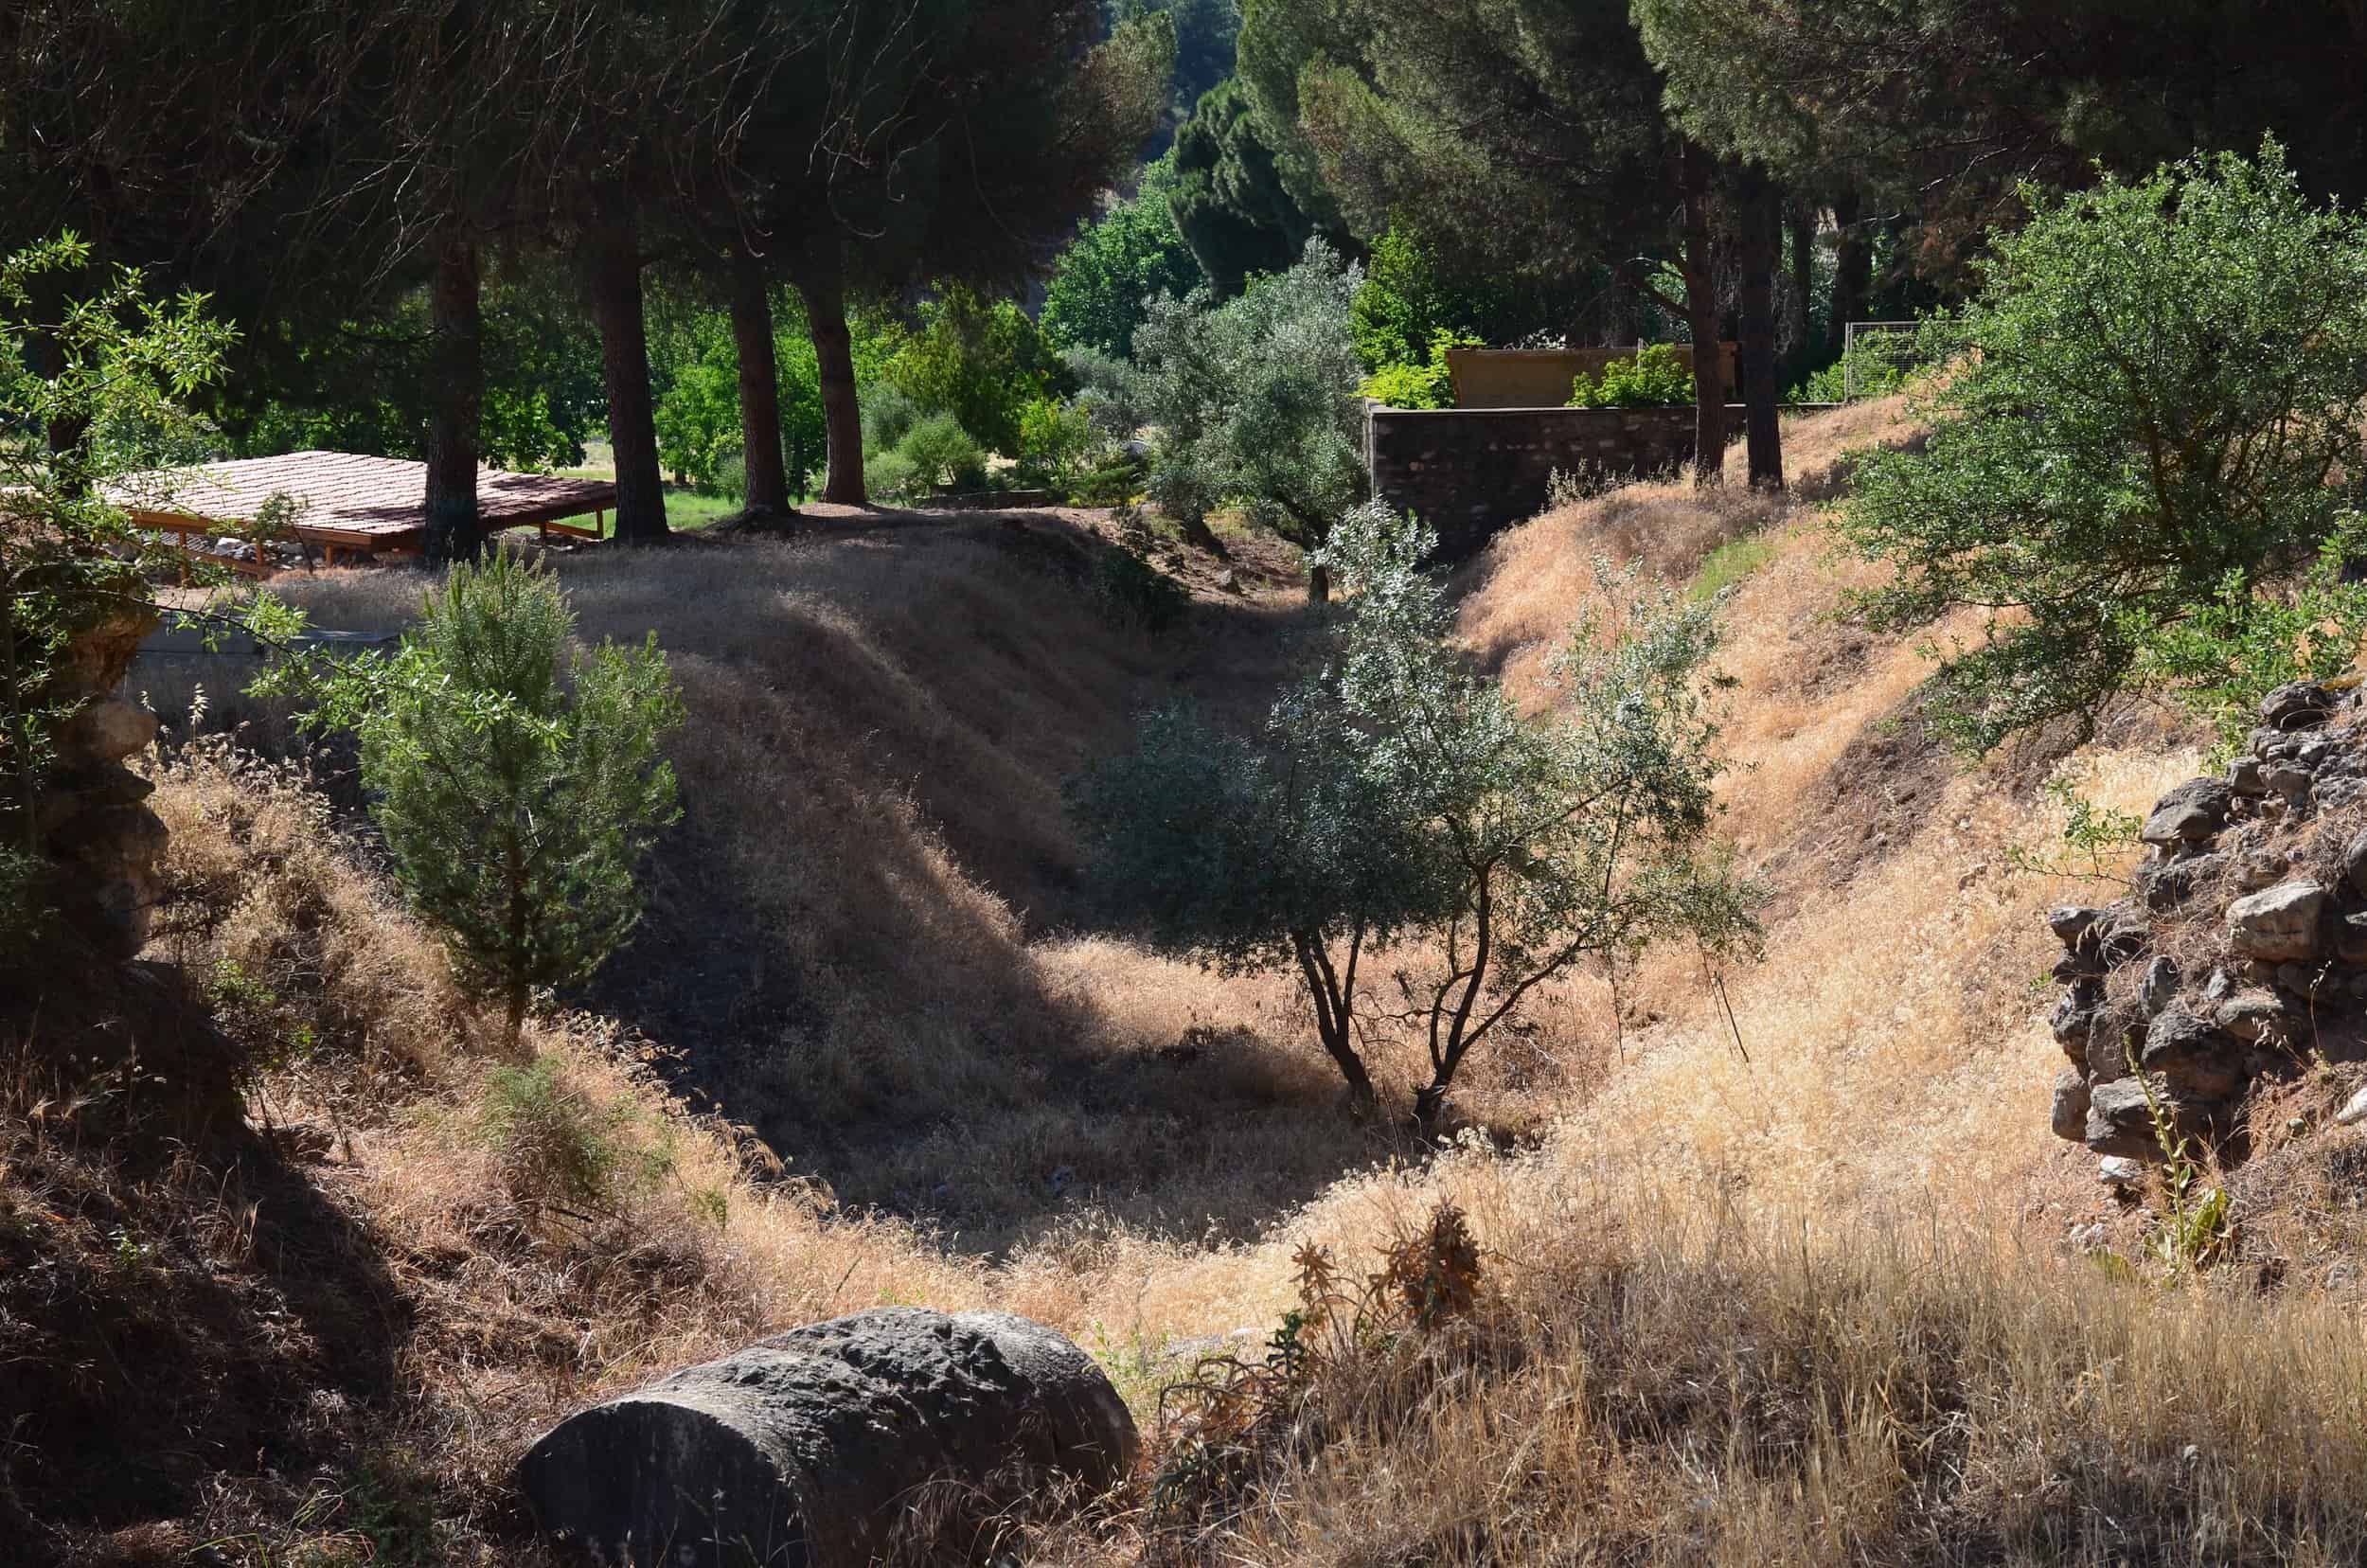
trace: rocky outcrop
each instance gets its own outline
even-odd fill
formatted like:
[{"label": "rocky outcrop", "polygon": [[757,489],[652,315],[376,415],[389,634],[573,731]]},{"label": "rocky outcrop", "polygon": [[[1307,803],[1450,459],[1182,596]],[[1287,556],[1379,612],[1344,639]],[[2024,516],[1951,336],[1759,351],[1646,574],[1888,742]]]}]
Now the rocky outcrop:
[{"label": "rocky outcrop", "polygon": [[143,638],[155,625],[151,615],[129,614],[109,618],[79,633],[65,649],[50,688],[53,698],[76,708],[58,731],[56,761],[42,784],[35,827],[54,868],[49,891],[65,927],[107,959],[130,958],[145,944],[160,884],[160,867],[169,836],[164,823],[144,804],[153,786],[122,764],[148,745],[156,731],[154,716],[116,695]]},{"label": "rocky outcrop", "polygon": [[721,1360],[679,1370],[636,1393],[583,1411],[552,1429],[521,1461],[517,1475],[543,1528],[576,1539],[611,1568],[850,1568],[877,1561],[964,1561],[974,1556],[980,1519],[1061,1488],[1097,1494],[1125,1474],[1134,1460],[1137,1437],[1127,1408],[1095,1363],[1062,1335],[1016,1315],[897,1308],[871,1310],[774,1335]]},{"label": "rocky outcrop", "polygon": [[2050,1113],[2054,1131],[2110,1158],[2160,1159],[2162,1123],[2177,1136],[2221,1140],[2239,1131],[2245,1096],[2262,1077],[2288,1072],[2329,1039],[2355,1035],[2367,1013],[2367,722],[2357,694],[2304,683],[2280,688],[2264,700],[2249,749],[2218,778],[2196,778],[2162,795],[2142,826],[2150,855],[2132,877],[2132,897],[2105,907],[2052,910],[2048,923],[2066,952],[2053,973],[2065,987],[2049,1023],[2071,1065],[2057,1080]]}]

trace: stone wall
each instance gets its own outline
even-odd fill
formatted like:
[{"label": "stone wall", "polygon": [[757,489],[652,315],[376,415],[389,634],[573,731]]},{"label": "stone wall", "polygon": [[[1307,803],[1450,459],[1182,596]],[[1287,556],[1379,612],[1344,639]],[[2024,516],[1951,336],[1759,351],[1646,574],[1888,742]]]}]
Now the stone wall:
[{"label": "stone wall", "polygon": [[[1477,552],[1496,531],[1538,514],[1545,506],[1549,475],[1555,471],[1599,470],[1628,477],[1674,470],[1694,456],[1694,408],[1616,409],[1562,408],[1406,410],[1375,406],[1368,411],[1366,464],[1375,495],[1403,511],[1415,513],[1439,532],[1444,557],[1456,560]],[[1734,409],[1733,429],[1740,432],[1740,409]]]}]

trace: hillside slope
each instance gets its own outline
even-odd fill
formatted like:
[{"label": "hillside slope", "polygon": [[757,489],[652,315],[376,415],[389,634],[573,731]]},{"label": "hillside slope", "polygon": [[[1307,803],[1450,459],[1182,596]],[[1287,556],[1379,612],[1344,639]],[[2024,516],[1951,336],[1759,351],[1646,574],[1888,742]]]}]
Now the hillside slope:
[{"label": "hillside slope", "polygon": [[[562,560],[587,634],[661,635],[694,714],[675,746],[688,816],[657,855],[649,932],[578,1011],[537,1026],[525,1060],[489,1055],[491,1031],[311,780],[209,739],[158,765],[177,901],[151,954],[195,978],[187,1007],[244,1052],[252,1131],[186,1147],[146,1134],[135,1099],[56,1100],[19,1075],[0,1143],[0,1391],[30,1417],[0,1452],[0,1524],[67,1561],[543,1561],[505,1471],[527,1439],[564,1410],[783,1325],[884,1301],[1002,1306],[1064,1327],[1101,1358],[1147,1421],[1193,1345],[1263,1342],[1317,1246],[1353,1280],[1451,1200],[1473,1227],[1483,1288],[1467,1318],[1321,1363],[1245,1496],[1182,1527],[1137,1491],[1082,1528],[1032,1541],[1037,1561],[1213,1560],[1306,1563],[2352,1560],[2367,1542],[2367,1359],[2341,1306],[2314,1291],[2162,1290],[2127,1258],[2091,1261],[2063,1238],[2110,1209],[2088,1161],[2046,1131],[2056,1051],[2032,980],[2056,956],[2041,914],[2073,884],[2008,868],[2060,829],[2037,783],[2056,766],[2109,803],[2141,810],[2194,758],[2137,722],[2071,756],[1959,768],[1913,722],[1921,657],[1830,614],[1866,569],[1835,556],[1821,508],[1849,444],[1913,436],[1887,402],[1793,424],[1794,500],[1633,486],[1514,529],[1462,574],[1464,635],[1528,704],[1554,703],[1548,654],[1586,593],[1589,556],[1639,557],[1668,579],[1728,578],[1727,830],[1774,888],[1765,961],[1713,975],[1685,952],[1577,980],[1458,1092],[1473,1133],[1440,1150],[1349,1120],[1288,987],[1204,975],[1093,929],[1058,804],[1063,775],[1123,739],[1131,709],[1177,691],[1246,717],[1288,667],[1305,625],[1277,573],[1239,598],[1204,587],[1186,633],[1159,639],[1111,623],[1090,594],[1093,518],[954,522]],[[395,625],[418,579],[330,573],[299,592],[325,624]],[[1163,1429],[1151,1463],[1190,1452]]]}]

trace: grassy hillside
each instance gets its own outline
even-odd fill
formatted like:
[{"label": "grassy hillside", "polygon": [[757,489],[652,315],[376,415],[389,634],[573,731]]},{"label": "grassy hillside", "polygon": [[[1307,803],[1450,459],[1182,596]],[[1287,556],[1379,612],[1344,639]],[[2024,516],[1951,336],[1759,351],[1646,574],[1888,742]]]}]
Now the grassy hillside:
[{"label": "grassy hillside", "polygon": [[[675,749],[688,815],[658,854],[648,931],[596,991],[510,1062],[372,864],[313,782],[206,740],[158,768],[177,900],[151,956],[179,964],[249,1060],[250,1132],[223,1149],[133,1161],[139,1102],[57,1103],[19,1074],[0,1151],[0,1394],[35,1416],[0,1455],[0,1503],[46,1554],[88,1560],[424,1563],[538,1560],[505,1467],[561,1411],[781,1325],[885,1301],[1002,1306],[1063,1327],[1102,1358],[1147,1422],[1190,1344],[1272,1328],[1315,1246],[1355,1280],[1453,1200],[1479,1238],[1479,1304],[1433,1331],[1326,1359],[1245,1495],[1201,1513],[1152,1510],[1148,1488],[1030,1548],[1039,1560],[1353,1563],[2354,1560],[2367,1541],[2367,1357],[2340,1301],[2217,1278],[2170,1291],[2063,1241],[2107,1207],[2086,1160],[2047,1134],[2046,909],[2073,884],[2008,868],[2060,829],[2038,783],[2058,765],[2112,804],[2141,808],[2194,758],[2134,719],[2087,749],[1963,771],[1923,740],[1913,705],[1923,660],[1831,614],[1864,568],[1836,558],[1819,510],[1852,443],[1913,438],[1896,404],[1867,404],[1794,424],[1795,501],[1633,486],[1515,529],[1462,574],[1464,634],[1528,704],[1556,702],[1545,656],[1587,594],[1589,556],[1640,557],[1670,579],[1729,579],[1728,831],[1775,888],[1766,961],[1717,975],[1682,951],[1575,982],[1457,1093],[1474,1134],[1442,1151],[1348,1120],[1290,991],[1160,961],[1098,930],[1078,896],[1060,780],[1123,739],[1130,709],[1178,690],[1237,716],[1255,713],[1306,630],[1279,571],[1244,569],[1245,597],[1202,585],[1190,629],[1160,639],[1112,624],[1090,594],[1094,519],[980,520],[566,558],[562,573],[589,634],[660,634],[694,715]],[[327,625],[396,625],[417,580],[331,573],[298,593]],[[110,1447],[152,1451],[154,1474],[94,1487]],[[1380,1042],[1376,1066],[1404,1091],[1413,1047]]]}]

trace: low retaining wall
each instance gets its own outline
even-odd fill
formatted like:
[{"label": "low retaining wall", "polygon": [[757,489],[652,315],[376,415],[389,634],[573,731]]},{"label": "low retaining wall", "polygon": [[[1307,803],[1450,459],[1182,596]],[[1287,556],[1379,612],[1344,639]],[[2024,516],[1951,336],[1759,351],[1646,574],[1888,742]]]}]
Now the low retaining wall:
[{"label": "low retaining wall", "polygon": [[[1559,408],[1407,410],[1375,406],[1368,413],[1365,459],[1374,494],[1400,510],[1416,514],[1439,532],[1442,557],[1457,560],[1476,552],[1497,531],[1543,510],[1551,472],[1596,470],[1626,476],[1643,476],[1674,469],[1693,458],[1695,411],[1690,407],[1638,409]],[[1733,429],[1741,429],[1737,408]]]}]

